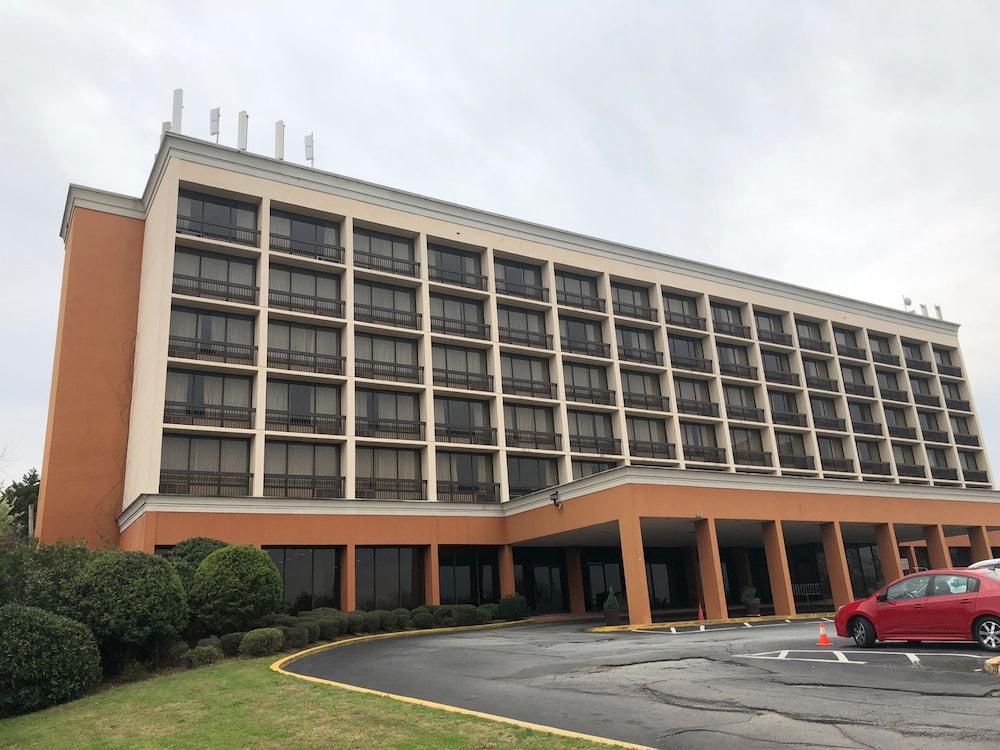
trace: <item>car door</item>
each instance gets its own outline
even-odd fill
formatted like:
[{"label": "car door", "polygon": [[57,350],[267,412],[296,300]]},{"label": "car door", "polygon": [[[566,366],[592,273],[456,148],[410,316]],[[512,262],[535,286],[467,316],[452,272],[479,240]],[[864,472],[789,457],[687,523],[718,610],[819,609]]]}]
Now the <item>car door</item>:
[{"label": "car door", "polygon": [[884,640],[897,638],[916,637],[918,633],[925,632],[928,626],[927,605],[932,575],[915,575],[903,578],[889,586],[886,590],[884,596],[878,599],[875,610],[876,627],[880,638]]},{"label": "car door", "polygon": [[977,578],[958,574],[936,574],[931,585],[931,595],[927,601],[928,625],[931,635],[943,638],[972,640],[972,619],[975,611],[980,582]]}]

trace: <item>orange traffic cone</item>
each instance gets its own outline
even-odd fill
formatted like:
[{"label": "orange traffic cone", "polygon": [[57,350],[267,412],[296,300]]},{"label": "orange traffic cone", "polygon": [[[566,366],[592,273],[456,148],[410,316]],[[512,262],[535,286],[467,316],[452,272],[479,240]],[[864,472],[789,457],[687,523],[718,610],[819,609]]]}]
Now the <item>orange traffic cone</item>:
[{"label": "orange traffic cone", "polygon": [[819,639],[816,645],[822,647],[832,646],[833,645],[829,639],[826,632],[824,622],[819,622]]},{"label": "orange traffic cone", "polygon": [[705,620],[705,616],[703,608],[701,602],[699,602],[698,611],[698,621],[702,621]]}]

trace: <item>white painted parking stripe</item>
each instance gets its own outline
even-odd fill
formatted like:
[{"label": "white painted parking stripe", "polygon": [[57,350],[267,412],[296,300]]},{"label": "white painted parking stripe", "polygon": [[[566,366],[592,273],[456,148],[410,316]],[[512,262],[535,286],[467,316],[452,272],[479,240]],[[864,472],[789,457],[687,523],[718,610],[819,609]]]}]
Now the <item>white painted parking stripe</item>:
[{"label": "white painted parking stripe", "polygon": [[834,651],[832,652],[839,662],[843,663],[847,663],[849,660],[843,652],[839,651]]},{"label": "white painted parking stripe", "polygon": [[746,628],[751,628],[753,627],[749,622],[745,622],[743,623]]},{"label": "white painted parking stripe", "polygon": [[910,661],[914,665],[920,665],[920,659],[916,654],[907,652],[907,655]]},{"label": "white painted parking stripe", "polygon": [[[698,629],[684,630],[678,630],[673,626],[669,627],[669,633],[664,629],[645,630],[641,629],[632,630],[627,632],[657,635],[665,635],[669,634],[680,635],[691,635],[708,634],[730,630],[742,630],[743,628],[737,625],[730,626],[706,628],[703,624]],[[815,621],[785,621],[781,622],[762,623],[751,625],[743,623],[754,629],[772,627],[785,627],[789,624],[794,625],[816,625]]]}]

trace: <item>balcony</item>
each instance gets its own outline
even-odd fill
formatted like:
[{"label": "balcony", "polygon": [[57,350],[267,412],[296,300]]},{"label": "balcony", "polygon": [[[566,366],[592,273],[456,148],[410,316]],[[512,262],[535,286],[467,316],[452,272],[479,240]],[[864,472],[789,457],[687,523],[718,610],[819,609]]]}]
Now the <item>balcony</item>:
[{"label": "balcony", "polygon": [[861,434],[878,435],[882,435],[882,425],[879,423],[859,421],[852,420],[852,425],[854,432]]},{"label": "balcony", "polygon": [[381,307],[365,304],[355,303],[354,310],[354,317],[356,321],[374,323],[409,329],[419,329],[421,325],[421,314],[419,313]]},{"label": "balcony", "polygon": [[345,481],[343,476],[293,475],[264,473],[264,489],[263,493],[265,497],[277,497],[319,499],[340,499],[345,497]]},{"label": "balcony", "polygon": [[957,445],[968,446],[980,446],[980,441],[977,435],[954,433],[954,441]]},{"label": "balcony", "polygon": [[548,288],[540,286],[530,285],[498,279],[496,281],[496,290],[497,294],[509,295],[542,301],[548,301]]},{"label": "balcony", "polygon": [[254,409],[249,407],[197,404],[182,402],[166,401],[164,407],[164,423],[244,429],[249,429],[253,427]]},{"label": "balcony", "polygon": [[160,471],[159,494],[228,497],[250,496],[251,488],[251,473],[245,473],[181,470],[165,470]]},{"label": "balcony", "polygon": [[720,359],[719,367],[721,375],[724,375],[754,380],[758,379],[758,373],[757,368],[749,365],[727,362],[722,362]]},{"label": "balcony", "polygon": [[669,411],[669,398],[663,396],[646,394],[625,392],[623,394],[624,406],[629,407],[664,412]]},{"label": "balcony", "polygon": [[419,366],[390,362],[357,359],[355,363],[355,373],[356,377],[418,384],[423,382],[423,368]]},{"label": "balcony", "polygon": [[173,274],[172,292],[178,294],[235,302],[253,305],[257,303],[259,289],[255,286],[180,274]]},{"label": "balcony", "polygon": [[794,454],[779,454],[779,464],[781,468],[805,470],[813,470],[815,466],[813,456]]},{"label": "balcony", "polygon": [[505,395],[516,395],[540,398],[554,399],[556,395],[556,387],[554,383],[548,382],[541,382],[533,380],[520,378],[504,377],[502,380],[502,390]]},{"label": "balcony", "polygon": [[614,391],[604,388],[597,388],[586,386],[566,385],[565,388],[567,400],[605,405],[613,405],[615,402],[615,395]]},{"label": "balcony", "polygon": [[686,461],[713,463],[726,463],[726,454],[725,449],[716,447],[688,445],[684,444],[683,449],[684,457]]},{"label": "balcony", "polygon": [[838,344],[837,349],[839,355],[845,357],[861,360],[867,360],[867,353],[865,349],[854,346]]},{"label": "balcony", "polygon": [[405,276],[414,277],[419,276],[419,263],[412,260],[397,258],[366,252],[355,251],[353,257],[355,266],[359,268],[366,268]]},{"label": "balcony", "polygon": [[491,427],[469,426],[446,424],[435,424],[435,437],[440,442],[480,445],[495,445],[497,438],[496,429]]},{"label": "balcony", "polygon": [[693,399],[677,399],[676,403],[678,412],[688,414],[711,417],[719,417],[719,404],[709,401],[704,401]]},{"label": "balcony", "polygon": [[928,372],[932,372],[932,362],[925,360],[906,357],[905,362],[908,368],[921,371]]},{"label": "balcony", "polygon": [[570,435],[570,447],[572,452],[609,455],[621,455],[621,440],[612,438],[592,436],[586,436]]},{"label": "balcony", "polygon": [[415,479],[356,477],[356,497],[360,499],[419,501],[426,499],[426,480]]},{"label": "balcony", "polygon": [[771,371],[765,370],[764,374],[767,381],[772,383],[798,386],[800,381],[798,374],[784,371]]},{"label": "balcony", "polygon": [[483,482],[465,482],[443,481],[438,480],[437,485],[437,500],[443,502],[496,504],[500,503],[500,487],[499,483]]},{"label": "balcony", "polygon": [[956,468],[931,466],[931,475],[933,479],[939,480],[958,481],[958,472]]},{"label": "balcony", "polygon": [[676,459],[676,453],[674,445],[663,441],[647,441],[631,440],[629,443],[630,456],[639,457],[661,459]]},{"label": "balcony", "polygon": [[832,352],[830,343],[819,339],[799,336],[799,344],[801,348],[819,352],[828,353]]},{"label": "balcony", "polygon": [[875,397],[875,391],[874,386],[856,382],[844,381],[844,390],[846,394],[867,397]]},{"label": "balcony", "polygon": [[821,458],[821,466],[824,471],[844,473],[854,473],[854,464],[853,460],[844,458],[824,458]]},{"label": "balcony", "polygon": [[915,440],[917,437],[917,431],[915,427],[913,427],[902,425],[888,425],[888,432],[891,437]]},{"label": "balcony", "polygon": [[512,499],[533,493],[547,488],[547,486],[527,485],[513,485],[513,484],[508,487],[511,499]]},{"label": "balcony", "polygon": [[872,351],[871,355],[872,357],[872,361],[877,363],[889,365],[898,367],[900,364],[900,359],[897,355],[885,353],[873,350]]},{"label": "balcony", "polygon": [[814,427],[819,430],[825,430],[838,431],[842,432],[846,431],[846,421],[842,418],[815,416],[814,414],[813,421]]},{"label": "balcony", "polygon": [[900,477],[915,477],[924,478],[926,474],[924,466],[920,465],[906,464],[897,464],[897,472]]},{"label": "balcony", "polygon": [[772,412],[772,418],[774,423],[784,425],[803,427],[807,426],[807,415],[795,412]]},{"label": "balcony", "polygon": [[914,402],[918,405],[934,407],[940,408],[941,402],[938,396],[930,394],[914,393]]},{"label": "balcony", "polygon": [[371,437],[383,439],[408,440],[424,440],[424,423],[419,421],[407,420],[388,419],[373,417],[357,417],[355,423],[355,434],[359,437]]},{"label": "balcony", "polygon": [[732,405],[726,405],[727,416],[731,419],[761,423],[765,422],[765,414],[763,409],[751,407]]},{"label": "balcony", "polygon": [[750,466],[770,467],[772,464],[772,457],[770,453],[765,451],[747,450],[733,450],[735,464]]},{"label": "balcony", "polygon": [[494,386],[493,376],[488,374],[463,372],[441,368],[434,368],[432,373],[434,386],[438,386],[478,391],[494,391]]},{"label": "balcony", "polygon": [[786,333],[766,330],[758,330],[758,338],[760,342],[771,343],[786,346],[792,346],[792,336]]},{"label": "balcony", "polygon": [[507,447],[556,451],[562,449],[562,438],[561,434],[550,432],[542,432],[512,429],[507,429],[505,435]]},{"label": "balcony", "polygon": [[656,309],[651,307],[632,304],[633,303],[613,302],[613,310],[616,315],[620,315],[652,322],[657,322],[658,317]]},{"label": "balcony", "polygon": [[505,327],[499,327],[499,339],[501,343],[515,344],[519,345],[544,349],[552,349],[553,341],[553,336],[543,333]]},{"label": "balcony", "polygon": [[963,376],[962,368],[951,365],[947,365],[938,363],[937,368],[939,374],[944,376],[958,378],[962,378]]},{"label": "balcony", "polygon": [[945,404],[948,409],[969,412],[971,412],[971,404],[969,400],[948,398],[945,398]]},{"label": "balcony", "polygon": [[836,392],[839,391],[836,381],[830,378],[807,375],[805,379],[807,387],[813,389]]},{"label": "balcony", "polygon": [[671,354],[671,365],[676,368],[707,373],[712,373],[712,360],[699,357],[690,357]]},{"label": "balcony", "polygon": [[480,274],[473,274],[445,269],[434,266],[428,266],[429,280],[475,289],[482,290],[487,290],[487,276]]},{"label": "balcony", "polygon": [[269,307],[274,308],[302,312],[328,317],[343,318],[345,314],[345,303],[341,300],[337,300],[321,297],[271,289],[269,293]]},{"label": "balcony", "polygon": [[667,324],[698,330],[707,330],[707,322],[705,318],[693,315],[675,312],[665,309],[665,319]]},{"label": "balcony", "polygon": [[338,375],[344,375],[345,360],[344,356],[269,348],[267,363],[269,367],[282,369]]},{"label": "balcony", "polygon": [[986,471],[963,469],[963,477],[966,482],[986,484],[988,483],[988,476]]},{"label": "balcony", "polygon": [[344,263],[344,248],[333,244],[308,242],[271,232],[270,237],[270,249],[295,255],[335,263]]},{"label": "balcony", "polygon": [[618,355],[621,360],[649,365],[662,366],[664,361],[662,353],[643,349],[620,346],[618,348]]},{"label": "balcony", "polygon": [[886,476],[891,474],[891,468],[889,462],[882,462],[860,461],[861,474]]},{"label": "balcony", "polygon": [[482,323],[456,320],[440,316],[431,316],[431,330],[434,332],[481,340],[490,340],[490,326]]},{"label": "balcony", "polygon": [[284,432],[335,435],[344,435],[345,419],[343,415],[316,414],[312,413],[306,414],[292,412],[284,410],[274,410],[268,409],[265,413],[265,429]]},{"label": "balcony", "polygon": [[948,433],[945,431],[939,430],[921,429],[922,435],[924,441],[940,443],[949,443],[949,438]]},{"label": "balcony", "polygon": [[177,233],[192,236],[250,246],[258,247],[260,235],[259,230],[225,225],[220,225],[178,215],[176,229]]},{"label": "balcony", "polygon": [[605,343],[564,337],[561,337],[561,347],[563,352],[582,354],[595,357],[610,358],[610,345]]},{"label": "balcony", "polygon": [[237,364],[252,365],[256,364],[257,347],[252,345],[223,342],[207,341],[199,339],[175,336],[170,336],[168,344],[168,356],[173,357]]},{"label": "balcony", "polygon": [[717,334],[721,334],[731,336],[747,339],[751,339],[751,330],[749,326],[741,325],[718,320],[713,320],[713,326],[714,330]]},{"label": "balcony", "polygon": [[908,395],[905,391],[896,389],[884,388],[880,387],[879,391],[882,398],[885,400],[906,403],[910,401]]},{"label": "balcony", "polygon": [[556,300],[558,304],[578,308],[600,312],[605,312],[605,302],[602,298],[570,292],[556,290]]}]

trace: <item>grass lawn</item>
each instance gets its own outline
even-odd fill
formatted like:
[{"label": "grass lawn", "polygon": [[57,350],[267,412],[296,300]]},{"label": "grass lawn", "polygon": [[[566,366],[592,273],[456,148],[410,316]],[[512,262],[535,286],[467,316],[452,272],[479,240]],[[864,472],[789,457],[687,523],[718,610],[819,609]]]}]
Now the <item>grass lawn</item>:
[{"label": "grass lawn", "polygon": [[248,660],[232,659],[219,664],[190,671],[181,671],[135,683],[117,686],[64,705],[28,715],[0,721],[0,748],[191,748],[197,750],[228,748],[313,748],[530,748],[559,750],[607,747],[592,743],[535,732],[495,722],[463,716],[303,681],[269,671],[270,658]]}]

